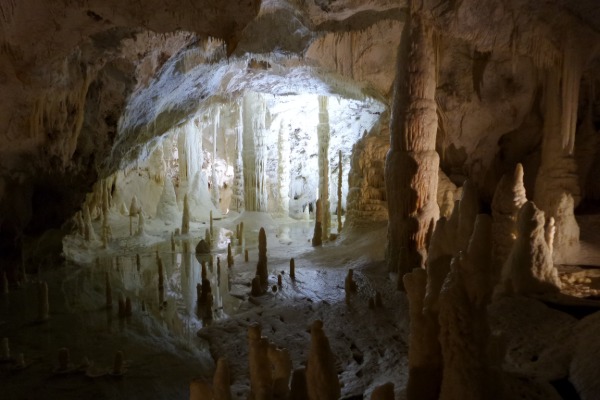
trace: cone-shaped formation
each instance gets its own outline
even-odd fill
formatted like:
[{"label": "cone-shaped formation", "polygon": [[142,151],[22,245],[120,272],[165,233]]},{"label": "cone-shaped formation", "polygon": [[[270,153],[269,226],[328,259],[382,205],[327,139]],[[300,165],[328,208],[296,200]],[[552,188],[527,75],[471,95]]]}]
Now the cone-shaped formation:
[{"label": "cone-shaped formation", "polygon": [[144,215],[143,210],[141,207],[138,214],[138,224],[137,235],[139,236],[143,236],[145,233],[145,219]]},{"label": "cone-shaped formation", "polygon": [[259,230],[258,245],[258,261],[256,271],[256,275],[260,277],[261,284],[265,289],[268,285],[268,278],[267,255],[267,242],[266,233],[263,227]]},{"label": "cone-shaped formation", "polygon": [[129,208],[130,226],[130,236],[134,235],[133,234],[133,218],[139,214],[140,208],[137,197],[134,195],[132,198],[131,203]]},{"label": "cone-shaped formation", "polygon": [[561,285],[556,268],[553,263],[551,251],[546,238],[546,234],[544,213],[536,208],[533,202],[527,202],[521,209],[518,215],[517,224],[518,235],[510,254],[503,268],[502,275],[502,283],[498,291],[520,293],[518,294],[555,292],[560,290]]},{"label": "cone-shaped formation", "polygon": [[231,389],[230,391],[231,379],[229,365],[225,358],[222,357],[218,359],[215,372],[213,379],[213,400],[231,400]]},{"label": "cone-shaped formation", "polygon": [[316,203],[316,209],[315,214],[316,216],[314,232],[312,240],[312,247],[322,246],[322,225],[321,218],[322,220],[321,202],[320,198]]},{"label": "cone-shaped formation", "polygon": [[554,217],[554,225],[561,229],[556,229],[553,244],[554,253],[553,257],[556,262],[563,263],[572,257],[573,253],[577,250],[579,242],[580,230],[574,215],[574,197],[570,194],[563,193],[558,200],[558,204],[555,208]]},{"label": "cone-shaped formation", "polygon": [[493,237],[492,235],[494,275],[496,282],[499,280],[502,268],[512,248],[517,232],[517,226],[516,222],[518,213],[527,200],[523,180],[523,167],[518,163],[513,174],[505,174],[497,185],[491,205],[493,221],[492,227]]},{"label": "cone-shaped formation", "polygon": [[181,234],[184,235],[189,234],[190,226],[190,213],[188,200],[188,196],[189,195],[185,194],[183,204],[183,210],[182,221]]},{"label": "cone-shaped formation", "polygon": [[178,217],[179,211],[177,204],[176,196],[173,184],[170,178],[165,180],[162,193],[158,203],[155,215],[157,219],[161,219],[168,225]]},{"label": "cone-shaped formation", "polygon": [[269,343],[266,337],[261,336],[261,326],[255,322],[248,328],[249,361],[250,383],[250,400],[267,400],[272,398],[273,390],[273,382],[270,362],[268,356]]},{"label": "cone-shaped formation", "polygon": [[323,330],[323,325],[322,321],[318,320],[312,323],[311,332],[311,342],[306,369],[306,376],[309,399],[336,400],[340,398],[341,394],[341,389],[336,370],[335,361],[329,345],[329,342]]},{"label": "cone-shaped formation", "polygon": [[346,276],[344,285],[345,291],[345,300],[348,305],[350,301],[350,296],[351,294],[356,292],[357,288],[357,284],[356,283],[353,279],[353,269],[349,269]]},{"label": "cone-shaped formation", "polygon": [[287,399],[289,394],[289,384],[292,371],[292,362],[288,349],[277,347],[274,343],[270,343],[268,349],[268,357],[272,367],[273,393],[273,399]]},{"label": "cone-shaped formation", "polygon": [[244,245],[244,224],[242,220],[239,225],[239,229],[238,244],[240,245]]}]

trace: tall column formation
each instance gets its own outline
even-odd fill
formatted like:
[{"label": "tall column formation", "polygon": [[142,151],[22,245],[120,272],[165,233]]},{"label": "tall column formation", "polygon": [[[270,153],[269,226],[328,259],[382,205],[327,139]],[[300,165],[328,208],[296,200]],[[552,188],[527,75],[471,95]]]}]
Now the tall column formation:
[{"label": "tall column formation", "polygon": [[220,210],[220,196],[219,185],[216,167],[217,153],[217,139],[220,122],[220,110],[217,106],[216,109],[213,120],[213,151],[212,174],[212,180],[211,195],[213,204]]},{"label": "tall column formation", "polygon": [[289,134],[282,119],[280,126],[278,140],[278,152],[279,160],[277,172],[278,174],[279,209],[282,215],[286,217],[289,215],[289,201],[290,179],[290,151]]},{"label": "tall column formation", "polygon": [[319,171],[319,194],[321,201],[321,205],[322,237],[326,241],[329,237],[331,220],[330,213],[329,188],[329,156],[328,156],[330,136],[330,131],[328,109],[328,98],[325,96],[318,96],[319,110],[319,123],[317,126],[317,134],[319,150],[318,149]]},{"label": "tall column formation", "polygon": [[338,234],[341,234],[342,226],[342,185],[343,173],[342,152],[343,151],[339,150],[338,173],[337,200],[337,210]]},{"label": "tall column formation", "polygon": [[180,187],[184,189],[184,194],[188,184],[193,178],[197,172],[201,171],[203,161],[202,142],[202,136],[197,125],[198,123],[197,119],[191,119],[178,129],[178,138],[177,142],[179,162],[179,171]]},{"label": "tall column formation", "polygon": [[[570,114],[572,107],[577,108],[578,97],[573,99],[573,95],[565,92],[574,91],[574,82],[567,86],[563,83],[561,97],[561,73],[557,70],[551,69],[547,71],[545,86],[544,120],[541,162],[536,180],[534,198],[535,204],[546,213],[547,217],[554,217],[556,224],[556,232],[554,258],[555,262],[562,263],[579,242],[579,228],[573,214],[573,207],[578,204],[580,197],[576,163],[573,156],[573,143],[574,129],[564,120],[571,118]],[[566,196],[573,196],[572,206],[569,212],[562,207]],[[562,80],[574,80],[567,67],[563,72]],[[565,54],[564,64],[569,64]],[[579,81],[577,79],[577,93]],[[568,130],[573,129],[573,134]]]},{"label": "tall column formation", "polygon": [[385,176],[389,208],[387,260],[390,272],[397,271],[401,277],[416,267],[424,267],[427,254],[427,233],[431,224],[439,219],[439,210],[436,199],[438,180],[439,157],[435,150],[437,127],[437,121],[435,97],[436,82],[435,63],[435,52],[433,44],[433,31],[420,14],[411,10],[404,29],[399,50],[398,65],[390,131],[390,148],[386,160]]},{"label": "tall column formation", "polygon": [[238,213],[244,206],[244,177],[242,153],[243,147],[243,127],[242,108],[238,101],[235,106],[237,109],[236,134],[235,149],[236,153],[234,165],[234,177],[232,203],[232,208],[233,206]]},{"label": "tall column formation", "polygon": [[267,151],[265,140],[267,132],[266,123],[266,117],[267,113],[266,102],[261,94],[252,92],[248,92],[244,95],[243,102],[243,163],[244,185],[244,197],[245,209],[248,211],[267,211],[267,203],[268,197],[266,179],[267,178],[266,171]]}]

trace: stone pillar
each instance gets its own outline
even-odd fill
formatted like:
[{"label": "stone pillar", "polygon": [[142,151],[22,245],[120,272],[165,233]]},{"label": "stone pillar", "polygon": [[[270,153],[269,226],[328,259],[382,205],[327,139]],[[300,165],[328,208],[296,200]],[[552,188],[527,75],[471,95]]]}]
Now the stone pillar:
[{"label": "stone pillar", "polygon": [[236,103],[237,111],[237,120],[235,123],[236,140],[235,145],[235,149],[236,153],[234,165],[234,174],[232,207],[238,212],[244,208],[244,183],[243,160],[242,154],[243,146],[243,127],[242,108],[240,103]]},{"label": "stone pillar", "polygon": [[266,123],[266,116],[267,112],[266,103],[263,97],[258,93],[249,92],[244,95],[243,102],[243,164],[244,186],[244,197],[245,209],[248,211],[259,211],[266,212],[268,199],[266,167],[267,157],[267,151],[265,141],[267,132]]},{"label": "stone pillar", "polygon": [[280,126],[278,140],[278,152],[279,160],[277,172],[278,172],[279,212],[286,217],[289,215],[289,201],[290,179],[290,152],[289,133],[285,126],[285,125],[282,119]]},{"label": "stone pillar", "polygon": [[427,235],[430,225],[439,218],[439,210],[436,199],[438,180],[439,156],[435,150],[437,127],[435,92],[436,87],[435,58],[432,29],[422,16],[411,11],[406,23],[401,40],[398,59],[398,67],[392,112],[390,148],[386,160],[385,176],[389,209],[387,261],[390,271],[397,271],[400,277],[413,269],[425,266],[427,251]]},{"label": "stone pillar", "polygon": [[329,156],[328,156],[330,136],[330,131],[328,109],[328,98],[325,96],[318,96],[319,108],[319,123],[317,126],[317,132],[319,151],[318,149],[319,171],[319,195],[321,202],[322,240],[328,240],[330,231],[330,226],[331,222],[330,211],[329,186]]}]

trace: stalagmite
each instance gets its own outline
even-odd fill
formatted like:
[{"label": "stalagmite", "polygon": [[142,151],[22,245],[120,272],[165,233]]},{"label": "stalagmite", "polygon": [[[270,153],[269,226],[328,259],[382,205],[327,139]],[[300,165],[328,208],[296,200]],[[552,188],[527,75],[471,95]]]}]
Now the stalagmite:
[{"label": "stalagmite", "polygon": [[549,245],[546,239],[546,234],[544,213],[536,208],[533,202],[527,202],[522,206],[517,219],[517,238],[502,270],[502,283],[497,292],[525,294],[535,294],[560,291],[561,285],[557,271],[553,263]]},{"label": "stalagmite", "polygon": [[244,189],[244,203],[246,211],[268,211],[268,200],[266,167],[267,159],[267,150],[265,141],[268,130],[266,126],[266,120],[268,112],[265,99],[262,94],[251,92],[246,92],[243,98],[243,167]]},{"label": "stalagmite", "polygon": [[145,220],[144,213],[142,208],[139,209],[138,218],[138,223],[137,236],[144,236],[145,234]]},{"label": "stalagmite", "polygon": [[85,228],[85,232],[84,237],[86,241],[92,241],[96,240],[96,237],[94,229],[91,221],[91,217],[89,209],[87,206],[84,206],[83,213],[84,211]]},{"label": "stalagmite", "polygon": [[220,357],[217,362],[215,373],[213,379],[213,400],[231,400],[231,391],[230,387],[231,383],[231,379],[229,365],[228,361],[224,358]]},{"label": "stalagmite", "polygon": [[76,214],[76,218],[79,234],[84,237],[85,237],[85,231],[86,227],[83,216],[83,212],[82,211],[78,211]]},{"label": "stalagmite", "polygon": [[311,329],[311,342],[306,369],[306,375],[308,394],[309,399],[336,400],[341,397],[341,389],[336,370],[335,361],[334,357],[329,345],[329,341],[323,330],[323,323],[319,319],[313,322]]},{"label": "stalagmite", "polygon": [[268,277],[267,254],[267,244],[266,233],[263,227],[259,230],[258,243],[258,260],[256,270],[256,275],[260,277],[261,286],[265,289],[268,285]]},{"label": "stalagmite", "polygon": [[306,368],[300,368],[293,371],[291,383],[290,400],[309,400],[307,388],[306,373]]},{"label": "stalagmite", "polygon": [[209,217],[209,232],[211,237],[214,236],[213,221],[213,214],[212,210],[210,210]]},{"label": "stalagmite", "polygon": [[237,125],[235,128],[236,137],[235,142],[235,151],[234,174],[232,205],[238,213],[244,206],[244,189],[245,187],[244,182],[243,159],[242,155],[243,151],[243,134],[244,130],[243,125],[242,108],[238,101],[235,105],[237,112]]},{"label": "stalagmite", "polygon": [[518,213],[520,209],[527,201],[523,180],[524,172],[521,164],[518,163],[513,174],[505,174],[501,179],[496,188],[491,205],[493,222],[492,225],[492,245],[494,272],[494,279],[497,283],[501,274],[502,268],[511,250],[517,235],[517,226],[516,222]]},{"label": "stalagmite", "polygon": [[384,384],[376,387],[373,391],[371,395],[370,400],[395,400],[394,389],[394,385],[391,381]]},{"label": "stalagmite", "polygon": [[195,248],[195,253],[198,254],[209,254],[211,250],[210,247],[209,243],[207,243],[205,239],[201,239],[198,243]]},{"label": "stalagmite", "polygon": [[112,308],[112,290],[111,283],[109,278],[109,274],[107,271],[105,274],[105,294],[106,306],[107,310]]},{"label": "stalagmite", "polygon": [[185,194],[183,204],[182,226],[181,231],[181,235],[185,235],[189,234],[190,224],[190,217],[188,200],[188,196],[189,195]]},{"label": "stalagmite", "polygon": [[228,243],[227,252],[227,258],[228,268],[230,268],[233,266],[234,262],[234,258],[232,254],[231,243]]},{"label": "stalagmite", "polygon": [[38,288],[38,321],[45,321],[49,319],[49,311],[48,290],[48,286],[46,282],[40,282]]},{"label": "stalagmite", "polygon": [[248,262],[249,260],[249,254],[248,249],[245,249],[244,254],[244,258],[245,262]]},{"label": "stalagmite", "polygon": [[283,275],[279,274],[277,276],[277,282],[278,282],[277,284],[280,288],[282,285],[282,276]]},{"label": "stalagmite", "polygon": [[273,382],[270,362],[268,356],[269,343],[266,337],[261,336],[261,326],[255,322],[248,329],[249,364],[250,380],[250,400],[268,400],[272,399],[273,391]]},{"label": "stalagmite", "polygon": [[478,215],[467,251],[453,259],[451,269],[440,293],[439,312],[440,333],[439,337],[443,358],[443,376],[440,396],[440,400],[464,399],[468,400],[489,399],[503,399],[502,386],[501,358],[496,359],[495,343],[492,339],[487,317],[487,308],[492,294],[491,275],[491,221],[488,215]]},{"label": "stalagmite", "polygon": [[244,224],[242,220],[239,225],[239,231],[238,244],[243,246],[245,244],[244,237]]},{"label": "stalagmite", "polygon": [[455,240],[455,256],[460,251],[466,250],[474,228],[476,219],[479,212],[479,199],[477,190],[475,186],[471,181],[468,180],[464,182],[461,199],[458,208],[459,215],[458,224]]},{"label": "stalagmite", "polygon": [[288,349],[277,347],[274,343],[270,343],[268,349],[268,357],[272,367],[273,393],[273,399],[287,399],[289,394],[289,385],[292,372],[292,362]]},{"label": "stalagmite", "polygon": [[155,215],[157,219],[159,219],[165,222],[165,224],[169,225],[174,222],[177,218],[179,214],[179,210],[177,204],[176,195],[174,187],[171,178],[165,179],[162,193],[158,203]]},{"label": "stalagmite", "polygon": [[[541,149],[541,160],[535,184],[534,202],[539,209],[543,211],[548,218],[554,217],[556,226],[556,236],[554,244],[554,261],[558,263],[565,263],[577,247],[579,240],[579,230],[573,214],[573,208],[578,204],[581,197],[577,164],[572,152],[578,103],[578,99],[573,97],[579,90],[580,81],[576,78],[580,75],[578,64],[581,60],[565,59],[562,74],[554,69],[547,70],[544,88],[544,116],[543,137]],[[571,200],[564,199],[571,196]]]},{"label": "stalagmite", "polygon": [[252,279],[251,284],[251,294],[254,298],[255,297],[259,296],[265,293],[265,291],[262,287],[260,280],[260,277],[257,275]]},{"label": "stalagmite", "polygon": [[339,150],[338,174],[337,203],[337,210],[338,234],[341,234],[342,226],[342,185],[343,173],[342,156],[342,152],[343,151]]},{"label": "stalagmite", "polygon": [[317,134],[319,149],[318,153],[319,165],[319,194],[321,202],[321,209],[316,211],[320,213],[320,219],[322,226],[322,240],[328,240],[329,236],[331,219],[330,214],[329,183],[329,150],[330,132],[328,108],[328,98],[325,96],[318,96],[319,110],[319,123],[317,126]]},{"label": "stalagmite", "polygon": [[207,228],[205,231],[205,241],[209,247],[210,248],[212,248],[213,243],[212,242],[212,236],[210,230]]},{"label": "stalagmite", "polygon": [[289,274],[291,279],[295,279],[295,262],[294,258],[292,258],[290,259]]},{"label": "stalagmite", "polygon": [[[219,127],[220,119],[220,107],[216,107],[216,111],[212,112],[214,116],[213,123],[213,143],[212,166],[212,177],[211,194],[212,202],[214,206],[220,209],[220,195],[218,177],[216,165],[217,155],[217,139]],[[211,235],[213,234],[212,225],[212,210],[211,213]]]},{"label": "stalagmite", "polygon": [[130,226],[130,236],[133,236],[133,226],[132,221],[134,217],[138,215],[139,211],[140,211],[137,197],[134,195],[132,198],[131,203],[129,208]]},{"label": "stalagmite", "polygon": [[290,172],[290,144],[288,132],[285,128],[284,122],[282,119],[279,130],[277,146],[278,152],[278,159],[279,161],[277,165],[279,204],[279,212],[286,217],[289,215],[289,210]]},{"label": "stalagmite", "polygon": [[386,159],[385,178],[389,208],[388,243],[386,254],[389,270],[403,275],[417,267],[424,268],[427,256],[427,235],[431,222],[438,219],[439,211],[436,199],[438,181],[439,157],[436,152],[437,120],[435,96],[436,86],[436,55],[433,40],[433,32],[427,21],[419,14],[419,10],[411,10],[408,17],[401,37],[398,56],[398,66],[392,111],[392,120],[390,126],[390,149]]},{"label": "stalagmite", "polygon": [[356,292],[357,288],[357,284],[356,283],[353,279],[353,269],[349,269],[346,276],[344,285],[345,291],[345,300],[348,305],[349,303],[351,294]]},{"label": "stalagmite", "polygon": [[170,241],[171,247],[171,251],[174,252],[176,251],[176,244],[175,240],[174,235],[175,234],[171,233]]},{"label": "stalagmite", "polygon": [[316,201],[316,209],[315,214],[316,216],[314,232],[312,240],[312,247],[322,246],[322,221],[321,223],[322,215],[321,208],[322,208],[320,199]]},{"label": "stalagmite", "polygon": [[410,327],[408,360],[409,372],[407,387],[407,400],[438,400],[439,396],[442,378],[442,362],[440,345],[438,340],[439,326],[437,313],[433,307],[424,308],[428,277],[426,270],[416,267],[412,272],[404,275],[403,280],[409,302]]}]

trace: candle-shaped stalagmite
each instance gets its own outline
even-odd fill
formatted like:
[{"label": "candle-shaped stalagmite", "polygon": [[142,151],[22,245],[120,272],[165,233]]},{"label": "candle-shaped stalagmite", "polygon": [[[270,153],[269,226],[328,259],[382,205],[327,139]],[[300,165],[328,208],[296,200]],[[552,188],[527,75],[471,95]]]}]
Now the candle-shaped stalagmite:
[{"label": "candle-shaped stalagmite", "polygon": [[129,211],[130,223],[130,236],[133,236],[133,217],[137,216],[140,210],[139,209],[138,201],[136,196],[134,195],[132,198],[130,205]]},{"label": "candle-shaped stalagmite", "polygon": [[290,261],[289,270],[289,274],[291,279],[295,279],[295,262],[294,258],[291,258]]},{"label": "candle-shaped stalagmite", "polygon": [[277,277],[278,281],[278,286],[280,286],[281,288],[282,284],[282,275],[280,274],[279,273]]},{"label": "candle-shaped stalagmite", "polygon": [[207,272],[206,263],[203,259],[201,262],[201,276],[202,280],[207,279]]},{"label": "candle-shaped stalagmite", "polygon": [[49,311],[48,290],[48,286],[46,282],[40,282],[38,288],[38,321],[44,321],[48,320],[49,316]]},{"label": "candle-shaped stalagmite", "polygon": [[213,400],[231,400],[231,391],[230,389],[231,381],[229,365],[225,358],[222,357],[218,359],[215,372],[213,379]]},{"label": "candle-shaped stalagmite", "polygon": [[238,244],[243,246],[245,244],[244,237],[244,224],[242,220],[239,225],[239,233]]},{"label": "candle-shaped stalagmite", "polygon": [[320,199],[316,201],[315,221],[315,225],[314,232],[312,240],[312,247],[322,246],[322,232],[323,234],[322,225],[322,207]]},{"label": "candle-shaped stalagmite", "polygon": [[250,261],[249,260],[249,254],[248,249],[245,249],[244,254],[245,263],[246,262]]},{"label": "candle-shaped stalagmite", "polygon": [[211,237],[214,236],[214,232],[213,217],[213,212],[211,209],[210,212],[209,218],[210,218],[209,222],[209,226],[210,232],[209,232]]},{"label": "candle-shaped stalagmite", "polygon": [[184,235],[189,234],[190,224],[190,213],[189,208],[188,197],[186,193],[184,197],[183,208],[182,223],[181,234]]},{"label": "candle-shaped stalagmite", "polygon": [[227,252],[227,260],[228,266],[229,268],[233,266],[234,262],[234,261],[231,248],[231,243],[228,243]]},{"label": "candle-shaped stalagmite", "polygon": [[138,224],[137,235],[139,236],[143,236],[145,233],[145,219],[144,215],[143,210],[141,207],[138,214]]},{"label": "candle-shaped stalagmite", "polygon": [[257,267],[256,271],[256,275],[260,277],[260,282],[263,288],[268,288],[268,278],[267,255],[267,241],[265,229],[261,227],[259,234],[259,250]]},{"label": "candle-shaped stalagmite", "polygon": [[338,230],[338,234],[340,234],[342,229],[342,181],[343,177],[342,164],[342,152],[343,151],[339,150],[338,176],[338,187],[337,194],[338,198],[337,205],[337,214]]},{"label": "candle-shaped stalagmite", "polygon": [[209,229],[207,228],[205,232],[205,241],[210,249],[211,247],[212,249],[212,234],[211,234]]}]

